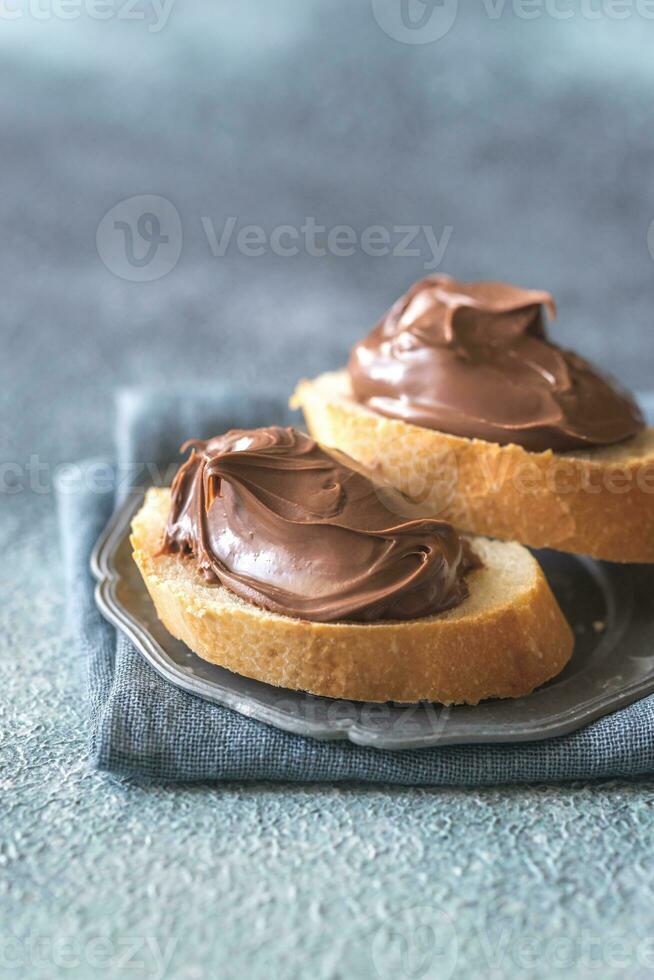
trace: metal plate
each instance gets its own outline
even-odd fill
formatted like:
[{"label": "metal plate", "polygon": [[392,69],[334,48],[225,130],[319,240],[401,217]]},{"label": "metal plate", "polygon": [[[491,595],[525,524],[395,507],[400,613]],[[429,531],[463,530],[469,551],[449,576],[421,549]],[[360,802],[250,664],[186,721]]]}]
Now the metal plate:
[{"label": "metal plate", "polygon": [[130,552],[129,521],[143,499],[133,497],[113,516],[94,549],[91,566],[98,583],[95,599],[102,614],[131,640],[157,672],[179,688],[286,731],[321,739],[349,739],[354,743],[385,749],[423,748],[437,745],[533,741],[569,733],[654,691],[654,566],[620,566],[550,551],[535,552],[563,610],[575,630],[576,642],[572,660],[560,676],[522,699],[489,701],[476,706],[372,704],[335,700],[277,688],[238,675],[202,660],[169,634],[161,624]]}]

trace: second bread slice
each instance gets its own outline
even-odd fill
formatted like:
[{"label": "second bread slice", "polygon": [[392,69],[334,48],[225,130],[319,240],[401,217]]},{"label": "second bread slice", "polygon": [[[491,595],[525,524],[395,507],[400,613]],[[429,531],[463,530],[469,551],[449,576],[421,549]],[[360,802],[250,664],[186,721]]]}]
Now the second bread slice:
[{"label": "second bread slice", "polygon": [[299,382],[291,405],[302,408],[311,435],[325,445],[335,447],[374,470],[399,489],[420,502],[423,511],[451,523],[459,530],[515,541],[537,548],[546,547],[617,562],[654,562],[654,428],[649,428],[625,443],[583,452],[530,452],[517,445],[502,446],[481,440],[459,437],[381,416],[353,400],[346,371],[324,374],[312,381]]}]

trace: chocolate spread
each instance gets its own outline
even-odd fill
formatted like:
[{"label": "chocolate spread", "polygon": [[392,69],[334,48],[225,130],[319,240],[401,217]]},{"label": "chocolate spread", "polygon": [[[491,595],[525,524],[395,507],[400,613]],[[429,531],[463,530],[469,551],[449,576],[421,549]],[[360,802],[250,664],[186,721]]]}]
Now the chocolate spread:
[{"label": "chocolate spread", "polygon": [[348,367],[354,398],[378,413],[446,433],[504,444],[515,443],[531,451],[584,449],[616,443],[632,437],[644,427],[643,417],[632,396],[574,352],[562,349],[548,339],[543,320],[543,306],[551,318],[557,314],[550,293],[524,289],[498,282],[462,283],[442,274],[420,280],[394,304],[367,338],[353,348]]},{"label": "chocolate spread", "polygon": [[179,470],[172,485],[172,502],[162,552],[192,555],[205,578],[219,583],[249,602],[278,613],[315,621],[411,619],[436,613],[458,604],[469,594],[463,577],[477,562],[450,524],[434,519],[404,519],[388,506],[392,489],[375,484],[357,463],[335,450],[326,450],[305,434],[292,428],[269,427],[252,430],[234,430],[208,441],[190,441],[181,448],[193,450]]}]

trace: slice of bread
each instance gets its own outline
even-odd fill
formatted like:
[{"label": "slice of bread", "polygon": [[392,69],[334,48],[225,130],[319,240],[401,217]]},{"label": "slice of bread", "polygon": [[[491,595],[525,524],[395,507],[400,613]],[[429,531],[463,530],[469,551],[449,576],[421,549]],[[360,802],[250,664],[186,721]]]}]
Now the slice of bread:
[{"label": "slice of bread", "polygon": [[277,686],[335,698],[381,702],[391,700],[403,702],[429,701],[475,704],[485,698],[522,697],[561,671],[571,656],[574,637],[536,560],[522,546],[478,538],[471,541],[484,566],[468,574],[470,596],[457,607],[437,615],[407,622],[353,623],[318,623],[274,614],[246,602],[218,584],[207,584],[190,557],[159,554],[170,501],[168,489],[149,490],[142,508],[134,518],[131,538],[135,559],[160,618],[169,631],[202,658],[240,674]]},{"label": "slice of bread", "polygon": [[462,531],[516,541],[534,547],[547,547],[617,562],[654,562],[654,428],[649,428],[625,443],[586,451],[532,453],[516,445],[503,446],[485,441],[454,436],[379,415],[353,400],[347,373],[343,371],[300,382],[290,404],[302,408],[310,432],[320,443],[337,448],[374,470],[421,505],[428,514],[448,521]]}]

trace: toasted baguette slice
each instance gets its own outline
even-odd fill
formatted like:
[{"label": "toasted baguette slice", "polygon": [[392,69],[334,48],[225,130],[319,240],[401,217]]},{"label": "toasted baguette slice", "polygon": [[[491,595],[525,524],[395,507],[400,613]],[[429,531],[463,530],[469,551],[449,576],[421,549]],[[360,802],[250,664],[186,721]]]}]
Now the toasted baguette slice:
[{"label": "toasted baguette slice", "polygon": [[532,453],[516,445],[501,446],[481,440],[458,437],[381,416],[352,400],[348,374],[343,371],[300,382],[290,404],[302,408],[310,433],[323,444],[337,448],[371,468],[424,507],[424,512],[448,521],[460,530],[518,542],[534,547],[547,547],[617,562],[654,562],[654,428],[650,428],[623,444],[586,451]]},{"label": "toasted baguette slice", "polygon": [[206,583],[190,557],[159,555],[159,551],[170,502],[168,489],[149,490],[144,505],[133,520],[131,540],[136,561],[159,616],[166,628],[199,656],[232,671],[277,686],[338,698],[372,701],[475,703],[487,698],[520,697],[557,674],[571,658],[574,637],[536,560],[522,546],[477,538],[471,544],[485,565],[468,576],[470,595],[460,606],[435,616],[407,622],[355,623],[318,623],[271,613],[244,601],[220,585]]}]

